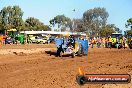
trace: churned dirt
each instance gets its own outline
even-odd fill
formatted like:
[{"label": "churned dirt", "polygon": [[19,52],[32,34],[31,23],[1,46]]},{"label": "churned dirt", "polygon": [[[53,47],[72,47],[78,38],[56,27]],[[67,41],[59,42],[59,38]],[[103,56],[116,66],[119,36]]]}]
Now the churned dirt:
[{"label": "churned dirt", "polygon": [[132,88],[132,83],[126,84],[88,84],[81,86],[79,86],[76,82],[76,76],[78,73],[78,67],[80,67],[88,74],[122,74],[127,73],[131,75],[132,75],[132,50],[128,49],[116,49],[96,48],[89,48],[89,51],[88,56],[76,56],[75,58],[71,58],[71,56],[57,57],[55,57],[54,53],[52,53],[53,55],[48,54],[49,51],[55,52],[56,50],[55,46],[54,44],[46,45],[41,45],[34,44],[30,45],[10,45],[0,46],[0,88]]}]

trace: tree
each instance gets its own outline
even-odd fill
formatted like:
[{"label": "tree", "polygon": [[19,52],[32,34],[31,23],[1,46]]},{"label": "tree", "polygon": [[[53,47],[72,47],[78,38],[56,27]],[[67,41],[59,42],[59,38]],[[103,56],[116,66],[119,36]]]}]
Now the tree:
[{"label": "tree", "polygon": [[44,31],[47,30],[52,30],[48,27],[50,26],[44,25],[41,21],[40,23],[39,19],[32,17],[28,17],[30,18],[26,19],[25,24],[26,29],[24,30],[35,30],[33,31],[44,30]]},{"label": "tree", "polygon": [[56,24],[58,27],[59,28],[63,28],[64,30],[64,26],[66,28],[67,27],[71,28],[72,24],[72,23],[71,19],[67,17],[64,15],[58,15],[49,21],[52,26],[55,27]]},{"label": "tree", "polygon": [[23,30],[24,28],[24,22],[22,18],[23,14],[23,12],[19,6],[7,6],[9,7],[4,7],[0,12],[0,16],[1,24],[0,22],[1,28],[1,30],[6,30],[14,28],[18,30],[19,32],[19,30]]},{"label": "tree", "polygon": [[127,30],[127,35],[132,35],[132,30]]},{"label": "tree", "polygon": [[130,27],[130,30],[125,31],[125,34],[128,35],[132,35],[132,18],[129,18],[127,21],[127,23],[125,25],[126,28]]},{"label": "tree", "polygon": [[114,30],[114,32],[121,33],[123,31],[121,30],[117,27],[116,28],[115,24],[108,24],[105,26],[108,26]]},{"label": "tree", "polygon": [[108,24],[104,26],[100,31],[100,36],[107,36],[112,34],[113,33],[117,33],[115,32],[120,33],[123,32],[118,28],[114,25],[116,24]]},{"label": "tree", "polygon": [[84,27],[84,23],[82,19],[75,19],[73,20],[74,22],[74,31],[79,32],[84,32],[85,31]]},{"label": "tree", "polygon": [[129,27],[130,27],[132,31],[132,18],[131,18],[127,20],[127,24],[124,26]]},{"label": "tree", "polygon": [[97,7],[99,8],[90,9],[85,12],[84,11],[83,18],[85,29],[86,31],[90,31],[95,33],[99,33],[103,26],[104,27],[106,25],[107,19],[109,15],[105,8],[103,8]]},{"label": "tree", "polygon": [[3,24],[2,26],[2,17],[0,15],[0,31],[4,31],[2,29]]},{"label": "tree", "polygon": [[106,24],[108,25],[104,26],[100,32],[100,36],[104,36],[103,37],[110,35],[115,32],[115,28],[114,28],[113,24]]}]

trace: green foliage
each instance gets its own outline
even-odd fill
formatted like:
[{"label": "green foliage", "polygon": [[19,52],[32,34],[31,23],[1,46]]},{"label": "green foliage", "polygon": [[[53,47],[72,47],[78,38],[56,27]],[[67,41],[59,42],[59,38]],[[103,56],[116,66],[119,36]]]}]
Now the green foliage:
[{"label": "green foliage", "polygon": [[51,30],[48,26],[43,24],[43,23],[39,21],[39,19],[32,17],[28,17],[30,18],[26,19],[25,24],[26,30],[35,30],[33,31],[44,30],[44,31],[47,30]]},{"label": "green foliage", "polygon": [[70,27],[71,29],[72,25],[72,22],[70,18],[66,17],[64,16],[66,15],[58,15],[49,21],[52,26],[54,27],[56,24],[58,27],[59,28]]},{"label": "green foliage", "polygon": [[74,20],[74,24],[75,28],[74,26],[75,30],[74,31],[80,32],[84,32],[85,31],[84,24],[83,20],[81,19],[74,19],[73,22]]},{"label": "green foliage", "polygon": [[15,6],[11,7],[13,6],[7,6],[9,7],[4,7],[0,12],[0,27],[1,25],[0,29],[3,30],[3,29],[6,30],[14,28],[18,30],[23,30],[24,28],[24,22],[22,18],[23,14],[23,12],[19,6]]},{"label": "green foliage", "polygon": [[99,8],[90,9],[85,12],[84,13],[83,15],[84,25],[86,29],[87,27],[86,32],[88,30],[95,33],[99,33],[100,29],[102,29],[102,27],[104,27],[106,25],[107,19],[109,15],[105,8],[103,8],[97,7]]},{"label": "green foliage", "polygon": [[105,28],[104,26],[100,32],[100,36],[106,36],[110,35],[115,32],[116,32],[113,25],[108,24],[107,26],[106,24]]},{"label": "green foliage", "polygon": [[128,30],[127,33],[127,35],[132,35],[132,30]]},{"label": "green foliage", "polygon": [[124,26],[129,27],[130,27],[132,31],[132,18],[131,18],[127,20],[127,24]]},{"label": "green foliage", "polygon": [[125,31],[125,34],[128,35],[132,35],[132,18],[130,18],[127,20],[127,24],[125,24],[126,28],[130,27],[130,30]]},{"label": "green foliage", "polygon": [[19,6],[7,6],[9,7],[4,7],[0,12],[0,30],[4,31],[2,30],[17,29],[18,31],[29,30],[52,30],[48,27],[50,26],[45,25],[37,19],[32,17],[29,18],[24,22],[22,18],[23,14],[23,12]]},{"label": "green foliage", "polygon": [[[83,18],[79,19],[75,19],[71,21],[72,20],[64,15],[58,15],[49,21],[50,23],[53,27],[58,26],[59,31],[60,29],[64,31],[67,29],[65,28],[70,28],[70,30],[73,30],[79,32],[84,32],[98,34],[102,36],[105,36],[110,34],[114,32],[121,32],[121,30],[114,25],[112,24],[105,24],[107,23],[107,19],[109,15],[105,8],[103,8],[97,7],[99,8],[90,9],[85,12],[84,11]],[[14,28],[18,30],[18,31],[29,30],[52,30],[48,27],[50,26],[44,25],[39,19],[32,17],[27,18],[25,21],[23,21],[22,16],[23,16],[23,12],[19,6],[6,6],[8,7],[4,7],[0,12],[0,31],[2,30],[6,30]],[[132,30],[132,18],[131,18],[127,20],[127,22],[126,27],[130,26]],[[130,32],[132,31],[128,31],[128,34],[132,33]]]}]

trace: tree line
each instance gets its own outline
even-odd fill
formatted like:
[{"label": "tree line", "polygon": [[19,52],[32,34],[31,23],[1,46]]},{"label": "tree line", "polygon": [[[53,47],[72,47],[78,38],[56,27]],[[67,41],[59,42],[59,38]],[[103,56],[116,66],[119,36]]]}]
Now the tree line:
[{"label": "tree line", "polygon": [[22,18],[24,13],[20,7],[18,6],[6,6],[8,7],[4,7],[1,11],[0,9],[0,32],[2,32],[6,31],[10,29],[15,29],[19,31],[30,30],[50,30],[50,29],[48,25],[44,25],[44,23],[43,23],[38,19],[33,17],[29,17],[24,21]]},{"label": "tree line", "polygon": [[132,18],[129,18],[127,21],[126,25],[125,23],[126,28],[130,27],[130,30],[128,30],[124,33],[127,35],[132,35]]},{"label": "tree line", "polygon": [[121,33],[122,31],[118,28],[114,25],[116,24],[109,24],[108,25],[107,20],[109,16],[109,13],[107,12],[105,8],[104,8],[96,7],[98,8],[90,9],[84,12],[82,18],[78,19],[74,19],[72,20],[69,18],[63,15],[59,15],[55,17],[49,21],[52,26],[55,27],[53,26],[58,25],[59,30],[64,31],[67,29],[65,28],[70,28],[71,31],[79,32],[83,32],[88,33],[86,34],[93,36],[91,35],[96,36],[106,36],[110,35],[115,32],[117,32]]},{"label": "tree line", "polygon": [[[91,36],[93,35],[96,36],[107,36],[113,34],[111,33],[117,32],[121,33],[122,31],[114,24],[108,24],[108,20],[109,14],[106,10],[107,9],[99,7],[91,9],[90,9],[84,12],[82,17],[78,19],[71,19],[62,14],[63,15],[58,15],[53,18],[49,21],[50,25],[51,26],[46,25],[38,19],[33,17],[29,17],[24,21],[22,17],[23,17],[24,13],[20,7],[18,6],[6,6],[8,7],[4,7],[1,11],[0,9],[0,32],[2,32],[6,31],[10,29],[17,29],[19,31],[39,30],[45,30],[43,31],[50,30],[51,30],[50,26],[54,27],[57,26],[57,30],[60,31],[66,31],[68,29],[73,32],[84,32]],[[132,18],[131,18],[127,20],[127,24],[124,26],[131,28],[131,30],[125,32],[128,34],[132,34],[132,22]]]}]

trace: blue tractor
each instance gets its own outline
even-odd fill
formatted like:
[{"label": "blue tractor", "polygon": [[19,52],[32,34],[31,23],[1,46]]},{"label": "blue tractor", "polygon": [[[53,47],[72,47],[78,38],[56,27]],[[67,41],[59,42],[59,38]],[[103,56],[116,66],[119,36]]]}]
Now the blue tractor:
[{"label": "blue tractor", "polygon": [[65,39],[59,38],[55,40],[56,45],[57,49],[57,56],[63,57],[61,56],[66,55],[71,55],[73,59],[76,55],[83,55],[81,54],[85,55],[88,55],[88,40],[84,39],[83,40],[79,39],[80,40],[75,40],[71,38],[67,40]]}]

